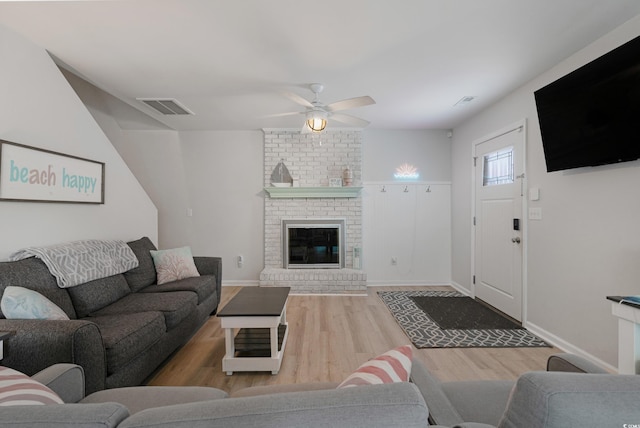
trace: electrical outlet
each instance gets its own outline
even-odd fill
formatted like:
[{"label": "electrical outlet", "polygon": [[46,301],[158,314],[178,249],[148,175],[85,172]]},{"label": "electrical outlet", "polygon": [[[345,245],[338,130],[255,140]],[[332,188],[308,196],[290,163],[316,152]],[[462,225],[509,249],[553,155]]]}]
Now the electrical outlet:
[{"label": "electrical outlet", "polygon": [[391,260],[391,265],[393,266],[397,265],[397,259],[396,257],[392,257]]}]

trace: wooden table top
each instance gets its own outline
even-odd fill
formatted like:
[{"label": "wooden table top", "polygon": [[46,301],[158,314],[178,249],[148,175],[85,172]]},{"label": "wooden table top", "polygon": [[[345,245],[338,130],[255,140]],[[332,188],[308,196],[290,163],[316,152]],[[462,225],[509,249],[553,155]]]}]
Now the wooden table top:
[{"label": "wooden table top", "polygon": [[217,316],[221,317],[260,316],[278,316],[282,313],[290,291],[290,287],[261,287],[249,286],[243,288],[227,303],[223,309],[218,312]]}]

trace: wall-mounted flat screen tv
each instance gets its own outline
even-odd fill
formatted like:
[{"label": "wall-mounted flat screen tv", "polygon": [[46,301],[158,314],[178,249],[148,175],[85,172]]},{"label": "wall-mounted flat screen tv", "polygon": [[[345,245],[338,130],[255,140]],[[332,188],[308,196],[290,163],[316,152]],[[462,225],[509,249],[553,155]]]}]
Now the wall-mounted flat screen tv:
[{"label": "wall-mounted flat screen tv", "polygon": [[548,85],[534,92],[546,164],[548,172],[590,166],[595,166],[635,160],[640,158],[640,36],[621,46]]}]

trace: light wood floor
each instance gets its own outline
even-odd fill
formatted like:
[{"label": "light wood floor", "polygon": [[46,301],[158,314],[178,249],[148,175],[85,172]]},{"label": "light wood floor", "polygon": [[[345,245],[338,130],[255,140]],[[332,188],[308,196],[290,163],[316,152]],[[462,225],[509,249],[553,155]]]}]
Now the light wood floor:
[{"label": "light wood floor", "polygon": [[[377,291],[419,289],[415,287],[370,287],[367,296],[324,296],[290,295],[287,307],[287,320],[289,324],[289,336],[281,369],[277,376],[269,373],[237,372],[230,376],[222,372],[221,361],[225,351],[224,332],[220,327],[220,320],[214,316],[161,368],[149,380],[149,385],[192,385],[217,387],[231,393],[248,386],[323,381],[339,382],[365,361],[397,346],[411,343],[383,303],[377,296]],[[556,348],[451,348],[447,349],[414,349],[414,356],[421,360],[435,376],[442,380],[503,379],[515,379],[521,373],[531,370],[544,370],[548,355],[560,351]],[[240,287],[223,287],[220,308],[238,291]],[[428,290],[451,290],[446,287],[429,287]]]}]

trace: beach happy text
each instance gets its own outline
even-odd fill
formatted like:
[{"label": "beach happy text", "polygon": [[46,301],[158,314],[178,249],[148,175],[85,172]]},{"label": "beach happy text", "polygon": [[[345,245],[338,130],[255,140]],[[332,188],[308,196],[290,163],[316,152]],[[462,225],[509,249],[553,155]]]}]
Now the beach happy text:
[{"label": "beach happy text", "polygon": [[84,175],[75,174],[69,171],[65,167],[61,168],[60,177],[60,181],[58,181],[58,175],[53,165],[47,165],[46,169],[31,168],[16,164],[13,158],[10,162],[10,171],[9,180],[12,182],[18,182],[31,185],[54,186],[60,185],[63,188],[70,188],[83,193],[95,193],[98,178]]}]

